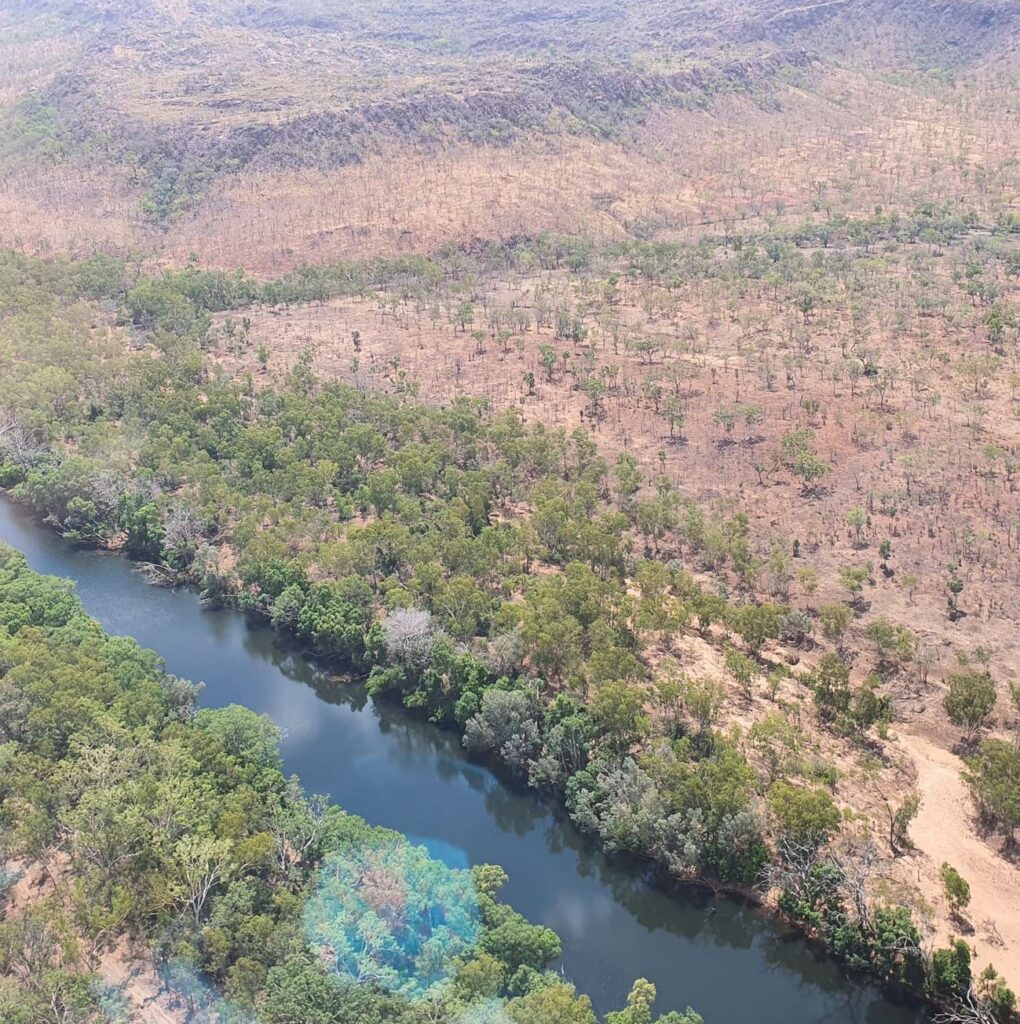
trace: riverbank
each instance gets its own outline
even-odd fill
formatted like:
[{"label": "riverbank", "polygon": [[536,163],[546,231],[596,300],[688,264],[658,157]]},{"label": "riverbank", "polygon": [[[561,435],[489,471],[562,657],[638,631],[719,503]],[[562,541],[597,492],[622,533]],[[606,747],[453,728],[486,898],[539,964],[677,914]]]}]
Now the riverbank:
[{"label": "riverbank", "polygon": [[[809,946],[816,951],[829,955],[833,950],[815,923],[807,918],[792,915],[782,907],[781,892],[776,888],[764,893],[759,888],[719,880],[708,875],[692,875],[678,876],[667,871],[652,857],[635,850],[623,852],[603,849],[602,853],[629,872],[637,865],[651,873],[661,890],[671,894],[705,891],[750,905],[770,915],[783,926],[801,935]],[[901,975],[886,988],[892,998],[919,1005],[930,999],[928,1005],[946,1010],[954,1004],[935,998],[916,987],[904,984],[905,976]],[[499,775],[503,782],[535,792],[525,784],[520,773],[512,771],[506,763],[490,756],[480,761]],[[398,693],[383,687],[378,694],[379,699],[421,720],[428,719],[430,708],[420,704],[403,709]],[[537,792],[542,801],[551,800],[556,813],[569,815],[569,809],[563,789],[546,789]],[[278,633],[286,644],[297,644],[296,650],[309,659],[319,658],[316,652],[302,647],[288,631]],[[857,957],[855,964],[843,964],[849,978],[868,977],[870,973]],[[464,738],[463,722],[457,723],[447,717],[442,726],[460,741]],[[261,621],[249,610],[247,614],[248,624],[267,629],[269,623]],[[110,544],[109,551],[123,554],[121,544]],[[224,603],[231,608],[237,607],[235,601],[229,597]],[[152,573],[146,573],[149,582],[153,582]],[[953,941],[948,933],[943,937],[947,941]]]},{"label": "riverbank", "polygon": [[[90,619],[68,581],[33,572],[20,552],[0,544],[0,685],[3,774],[0,794],[0,1020],[12,1021],[142,1019],[145,999],[167,993],[172,1020],[241,1019],[283,1024],[293,1021],[403,1020],[410,1024],[457,1024],[477,1011],[519,1024],[541,1024],[549,998],[576,1024],[599,1024],[589,1000],[550,968],[560,958],[561,942],[550,929],[532,924],[498,898],[506,873],[495,864],[472,870],[446,865],[396,831],[371,826],[338,805],[306,794],[297,776],[284,776],[276,725],[245,707],[197,708],[194,683],[165,674],[157,655],[128,638],[111,636]],[[644,979],[635,979],[650,1012],[656,993]],[[703,1024],[700,1015],[684,1012],[669,1024]]]},{"label": "riverbank", "polygon": [[469,763],[455,738],[384,704],[367,704],[355,689],[338,692],[325,675],[264,629],[251,629],[236,612],[202,610],[194,592],[149,588],[122,557],[73,549],[5,503],[0,506],[0,537],[27,551],[34,568],[74,578],[88,609],[114,633],[131,633],[166,657],[170,671],[205,681],[204,704],[239,702],[271,715],[285,730],[283,749],[288,771],[298,771],[311,791],[325,792],[371,822],[401,829],[454,863],[502,862],[511,876],[505,897],[527,916],[556,930],[564,940],[564,970],[602,1007],[617,1007],[636,971],[658,985],[662,1010],[696,1005],[709,1021],[754,1019],[765,1024],[784,1024],[792,1015],[810,1024],[907,1024],[917,1015],[880,999],[873,989],[845,980],[833,963],[815,958],[806,944],[753,909],[726,900],[713,905],[694,893],[665,894],[603,858],[563,820],[530,796],[510,792],[485,769]]}]

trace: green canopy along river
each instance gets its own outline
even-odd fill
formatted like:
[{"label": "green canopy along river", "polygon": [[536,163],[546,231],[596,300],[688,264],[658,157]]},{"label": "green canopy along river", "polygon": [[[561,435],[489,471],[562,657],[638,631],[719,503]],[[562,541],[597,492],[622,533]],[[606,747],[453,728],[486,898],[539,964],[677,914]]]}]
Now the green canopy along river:
[{"label": "green canopy along river", "polygon": [[922,1019],[918,1011],[896,1005],[872,987],[847,978],[833,962],[818,958],[801,938],[759,910],[736,901],[696,893],[666,894],[633,867],[616,864],[583,839],[562,813],[531,794],[515,790],[465,756],[459,738],[394,707],[371,702],[359,686],[338,683],[267,628],[251,628],[237,610],[203,610],[194,591],[150,587],[126,559],[112,554],[74,549],[7,502],[0,502],[0,540],[21,550],[34,570],[73,579],[87,611],[110,633],[128,635],[161,654],[171,673],[206,684],[199,700],[208,707],[237,703],[270,716],[284,732],[283,749],[286,770],[299,775],[308,793],[321,793],[370,822],[399,830],[454,867],[487,862],[503,865],[511,879],[501,896],[534,922],[552,927],[563,939],[562,973],[590,996],[599,1013],[622,1006],[634,978],[645,976],[658,987],[658,1012],[692,1006],[711,1024],[914,1024]]}]

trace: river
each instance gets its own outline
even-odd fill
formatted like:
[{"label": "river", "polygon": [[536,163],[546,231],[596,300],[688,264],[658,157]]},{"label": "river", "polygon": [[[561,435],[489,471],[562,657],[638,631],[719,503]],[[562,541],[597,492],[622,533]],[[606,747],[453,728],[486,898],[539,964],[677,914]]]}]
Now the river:
[{"label": "river", "polygon": [[307,791],[321,793],[370,822],[402,831],[454,867],[486,862],[502,864],[511,877],[501,896],[533,921],[553,928],[563,939],[563,972],[602,1012],[622,1006],[634,978],[644,976],[658,986],[658,1011],[693,1006],[712,1024],[918,1024],[922,1016],[845,977],[833,962],[816,957],[805,943],[767,915],[739,902],[697,894],[668,896],[632,870],[617,865],[584,841],[563,814],[530,794],[513,791],[485,768],[467,761],[458,738],[390,706],[369,701],[360,686],[340,685],[265,628],[250,628],[241,614],[232,610],[203,611],[194,592],[149,587],[126,559],[109,553],[76,550],[5,501],[0,501],[0,540],[22,550],[34,570],[73,579],[86,608],[110,633],[129,635],[161,655],[172,673],[206,684],[199,700],[207,707],[238,703],[270,716],[284,732],[282,748],[286,770],[299,774]]}]

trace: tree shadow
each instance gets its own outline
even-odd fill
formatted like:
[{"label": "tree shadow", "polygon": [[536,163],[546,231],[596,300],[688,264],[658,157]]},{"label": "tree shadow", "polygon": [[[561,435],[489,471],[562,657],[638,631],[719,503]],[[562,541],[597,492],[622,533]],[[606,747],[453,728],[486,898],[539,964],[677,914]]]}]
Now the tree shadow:
[{"label": "tree shadow", "polygon": [[975,928],[971,921],[963,916],[960,912],[950,912],[950,919],[958,930],[961,936],[966,935],[971,935],[975,934]]}]

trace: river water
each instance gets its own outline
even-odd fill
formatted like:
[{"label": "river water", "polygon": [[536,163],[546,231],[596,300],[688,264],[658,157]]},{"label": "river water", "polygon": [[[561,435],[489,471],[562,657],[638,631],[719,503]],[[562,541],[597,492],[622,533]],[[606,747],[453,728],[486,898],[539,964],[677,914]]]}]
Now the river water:
[{"label": "river water", "polygon": [[582,839],[564,816],[529,793],[515,792],[485,768],[466,760],[458,738],[390,706],[373,704],[359,687],[338,684],[267,629],[250,628],[238,611],[204,611],[193,591],[151,588],[121,556],[74,549],[5,501],[0,501],[0,540],[22,550],[34,570],[73,579],[86,608],[110,633],[129,635],[161,654],[172,673],[206,684],[199,700],[207,707],[238,703],[270,716],[285,733],[282,747],[286,770],[299,774],[307,791],[321,793],[372,823],[400,830],[454,867],[486,862],[502,864],[511,877],[501,896],[534,922],[551,926],[563,939],[563,972],[602,1012],[622,1006],[634,978],[644,976],[658,986],[658,1011],[694,1007],[711,1024],[919,1024],[921,1016],[844,977],[833,963],[815,956],[804,942],[763,913],[737,902],[698,895],[666,895],[632,869],[614,864]]}]

